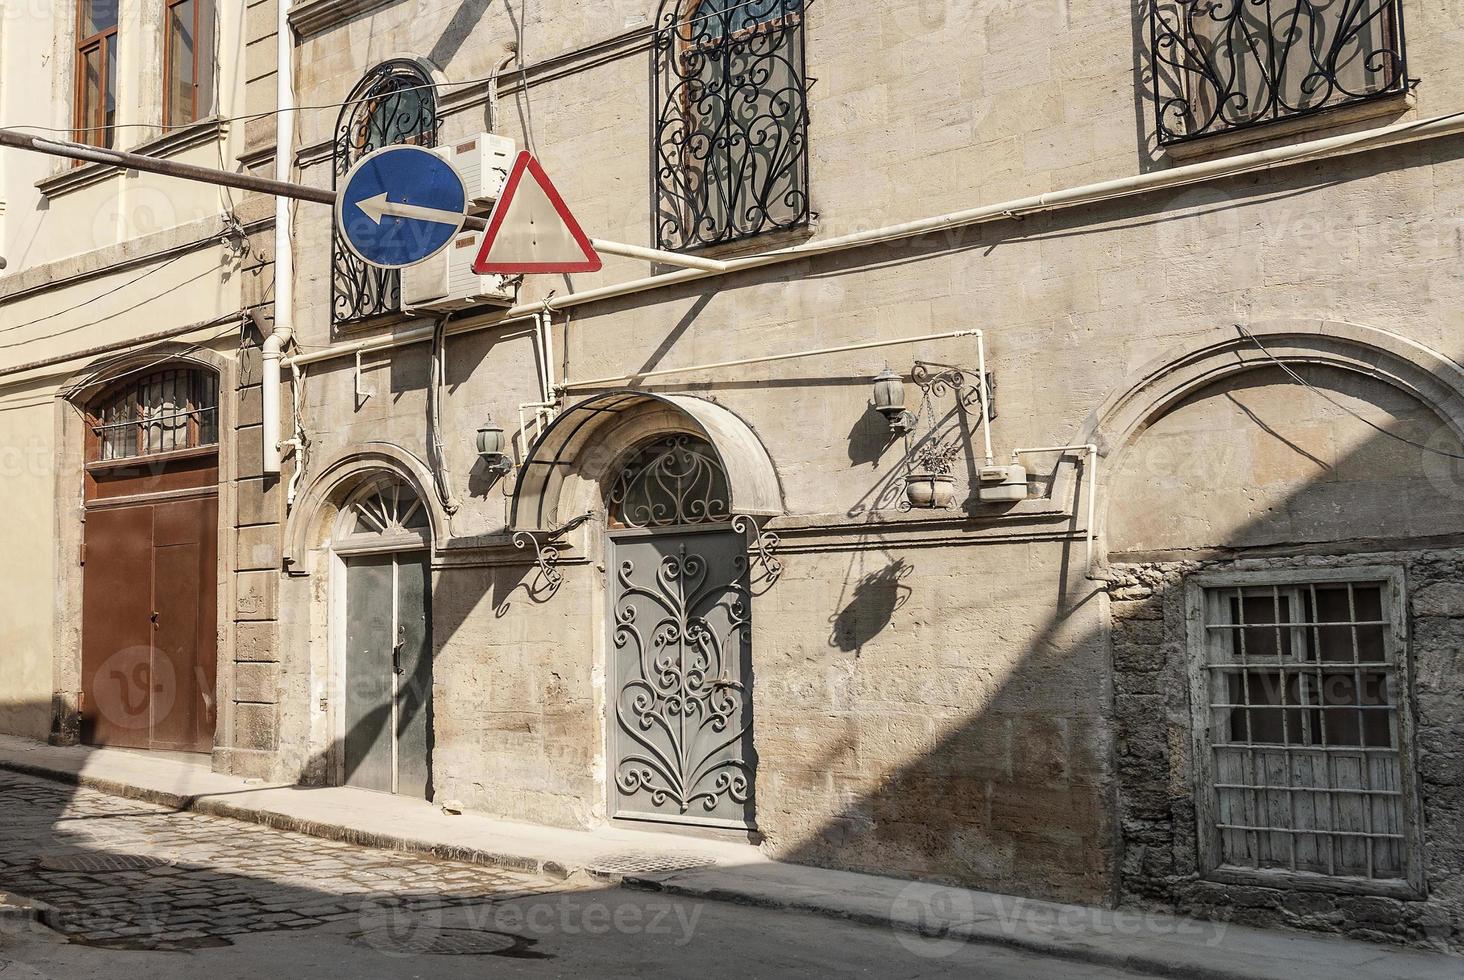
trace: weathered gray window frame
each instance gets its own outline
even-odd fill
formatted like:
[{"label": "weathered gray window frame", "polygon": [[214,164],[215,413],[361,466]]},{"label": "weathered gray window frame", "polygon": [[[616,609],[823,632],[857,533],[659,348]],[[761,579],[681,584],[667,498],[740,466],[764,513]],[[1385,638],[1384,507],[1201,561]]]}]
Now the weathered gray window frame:
[{"label": "weathered gray window frame", "polygon": [[[1202,572],[1189,576],[1185,585],[1187,649],[1190,685],[1192,751],[1199,866],[1202,878],[1227,883],[1295,888],[1418,899],[1426,896],[1422,814],[1414,755],[1416,744],[1412,667],[1406,621],[1406,583],[1403,568],[1396,566],[1356,566],[1329,568],[1296,568]],[[1398,757],[1403,818],[1405,879],[1379,879],[1274,868],[1247,868],[1224,864],[1219,827],[1220,805],[1211,738],[1209,658],[1211,654],[1206,615],[1206,595],[1217,590],[1263,586],[1291,588],[1349,583],[1382,585],[1383,619],[1389,624],[1383,635],[1396,665],[1399,744]]]}]

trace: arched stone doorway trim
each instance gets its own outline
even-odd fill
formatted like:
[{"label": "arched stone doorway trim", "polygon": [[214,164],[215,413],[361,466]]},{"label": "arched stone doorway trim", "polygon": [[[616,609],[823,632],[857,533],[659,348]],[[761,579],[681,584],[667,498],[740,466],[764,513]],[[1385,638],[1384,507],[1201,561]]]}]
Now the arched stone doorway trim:
[{"label": "arched stone doorway trim", "polygon": [[292,574],[309,576],[315,569],[315,554],[329,541],[341,508],[364,480],[386,473],[395,475],[414,490],[427,512],[431,542],[442,542],[447,536],[447,517],[434,493],[431,472],[426,463],[404,448],[388,442],[372,442],[342,453],[323,466],[300,494],[287,522],[283,558],[286,570]]},{"label": "arched stone doorway trim", "polygon": [[[1270,354],[1287,366],[1321,366],[1359,373],[1398,388],[1432,410],[1457,438],[1464,439],[1464,366],[1445,355],[1388,330],[1344,321],[1303,319],[1260,322],[1246,326],[1246,331],[1267,350],[1263,351],[1234,325],[1214,328],[1178,355],[1171,351],[1152,360],[1134,372],[1092,413],[1073,443],[1098,445],[1106,473],[1120,472],[1126,455],[1146,428],[1185,399],[1210,386],[1241,373],[1275,366]],[[1107,501],[1098,508],[1096,557],[1106,562]]]},{"label": "arched stone doorway trim", "polygon": [[691,396],[621,390],[593,396],[568,407],[535,442],[521,467],[515,489],[512,529],[536,531],[556,529],[574,517],[603,507],[603,488],[631,451],[643,445],[652,436],[686,431],[704,439],[716,449],[728,477],[732,513],[771,517],[784,513],[782,489],[772,459],[755,433],[740,417],[714,402]]}]

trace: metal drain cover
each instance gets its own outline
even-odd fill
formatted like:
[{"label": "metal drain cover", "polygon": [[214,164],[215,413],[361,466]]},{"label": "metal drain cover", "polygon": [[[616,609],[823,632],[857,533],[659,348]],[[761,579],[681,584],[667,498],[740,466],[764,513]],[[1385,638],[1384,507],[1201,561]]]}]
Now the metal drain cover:
[{"label": "metal drain cover", "polygon": [[603,856],[594,860],[590,866],[591,872],[618,874],[637,874],[686,870],[710,866],[716,863],[713,858],[691,854],[670,854],[648,851],[625,851]]},{"label": "metal drain cover", "polygon": [[355,942],[381,952],[415,955],[467,956],[500,954],[521,948],[528,942],[522,937],[498,932],[468,929],[454,929],[421,928],[405,930],[383,927],[361,933],[354,937]]},{"label": "metal drain cover", "polygon": [[53,871],[103,873],[149,870],[168,866],[172,863],[169,859],[148,855],[90,852],[86,853],[67,853],[44,855],[37,861],[40,869]]}]

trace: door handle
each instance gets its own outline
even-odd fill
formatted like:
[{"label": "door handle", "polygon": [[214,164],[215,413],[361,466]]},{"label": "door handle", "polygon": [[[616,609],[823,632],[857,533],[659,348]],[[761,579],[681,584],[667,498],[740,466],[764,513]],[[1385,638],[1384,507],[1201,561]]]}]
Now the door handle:
[{"label": "door handle", "polygon": [[150,622],[155,630],[159,628],[159,611],[152,611],[150,615]]},{"label": "door handle", "polygon": [[399,626],[396,641],[392,649],[392,659],[394,672],[399,675],[406,673],[400,663],[400,655],[406,644],[405,626]]}]

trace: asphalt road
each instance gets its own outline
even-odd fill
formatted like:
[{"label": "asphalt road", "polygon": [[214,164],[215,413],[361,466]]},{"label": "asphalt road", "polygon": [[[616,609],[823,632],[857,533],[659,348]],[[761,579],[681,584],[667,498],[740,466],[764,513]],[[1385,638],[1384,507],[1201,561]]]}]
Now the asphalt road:
[{"label": "asphalt road", "polygon": [[44,927],[0,919],[0,978],[251,978],[266,976],[328,978],[493,977],[792,977],[815,976],[1039,978],[1114,978],[1135,975],[995,947],[967,945],[808,915],[626,890],[590,880],[568,882],[326,841],[222,818],[186,813],[0,772],[0,890],[38,899],[52,907]]}]

